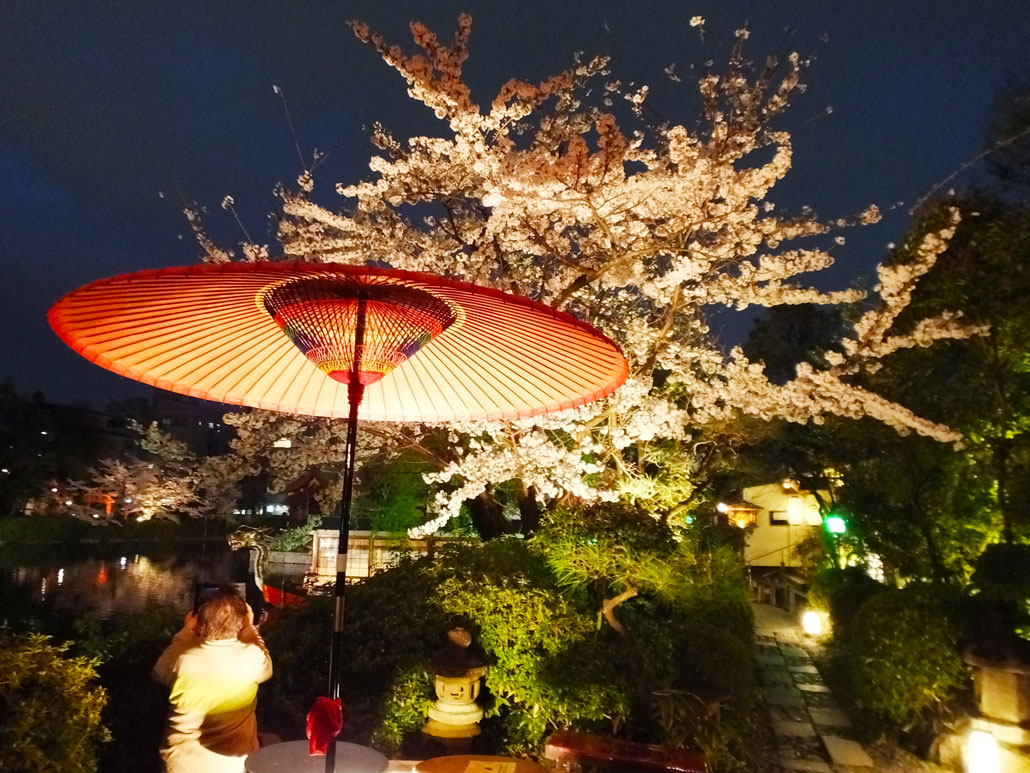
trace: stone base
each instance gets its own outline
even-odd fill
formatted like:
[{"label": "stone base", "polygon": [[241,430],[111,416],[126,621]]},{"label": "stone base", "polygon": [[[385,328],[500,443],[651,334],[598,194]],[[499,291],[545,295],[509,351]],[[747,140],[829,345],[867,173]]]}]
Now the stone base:
[{"label": "stone base", "polygon": [[998,747],[1000,763],[1000,773],[1030,773],[1030,728],[1025,727],[1011,723],[985,718],[973,718],[971,725],[971,730],[985,731],[992,734],[998,743]]},{"label": "stone base", "polygon": [[424,733],[435,738],[444,739],[457,739],[472,738],[476,736],[480,733],[480,729],[477,724],[469,724],[459,725],[440,722],[431,718],[423,728]]},{"label": "stone base", "polygon": [[960,770],[964,769],[965,745],[969,737],[968,733],[973,730],[991,733],[998,743],[999,773],[1030,773],[1030,745],[1022,745],[1011,742],[1030,733],[1027,729],[995,722],[981,718],[974,718],[969,722],[967,729],[948,734],[940,738],[937,744],[937,757],[940,764]]}]

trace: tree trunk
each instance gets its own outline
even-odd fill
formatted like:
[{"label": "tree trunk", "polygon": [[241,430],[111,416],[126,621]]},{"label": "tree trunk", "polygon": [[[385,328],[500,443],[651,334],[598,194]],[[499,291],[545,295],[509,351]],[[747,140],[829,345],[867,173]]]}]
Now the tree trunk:
[{"label": "tree trunk", "polygon": [[541,518],[541,509],[535,495],[535,488],[531,486],[529,488],[522,486],[518,496],[518,504],[521,520],[521,531],[526,537],[532,534],[538,529]]},{"label": "tree trunk", "polygon": [[510,532],[509,523],[504,517],[501,509],[489,492],[484,492],[474,499],[467,502],[470,511],[473,524],[482,540],[496,539]]}]

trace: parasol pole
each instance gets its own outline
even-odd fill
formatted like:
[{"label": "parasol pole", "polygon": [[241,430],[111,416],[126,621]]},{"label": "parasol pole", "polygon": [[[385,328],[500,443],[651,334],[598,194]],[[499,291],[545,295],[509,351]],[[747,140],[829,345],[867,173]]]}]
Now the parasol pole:
[{"label": "parasol pole", "polygon": [[[342,646],[345,605],[345,595],[349,525],[356,451],[358,410],[363,398],[364,386],[360,381],[360,367],[365,329],[367,292],[361,291],[358,298],[354,353],[348,384],[349,411],[345,451],[343,484],[340,506],[340,520],[336,563],[335,600],[333,625],[329,665],[329,698],[340,699],[340,672],[342,660]],[[335,773],[336,742],[334,738],[326,750],[325,761],[325,773]]]}]

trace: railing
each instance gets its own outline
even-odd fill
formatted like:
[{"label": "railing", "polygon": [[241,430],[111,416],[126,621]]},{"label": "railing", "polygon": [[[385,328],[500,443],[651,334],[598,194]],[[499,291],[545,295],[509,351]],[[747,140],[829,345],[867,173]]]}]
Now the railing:
[{"label": "railing", "polygon": [[[396,562],[403,555],[415,556],[430,555],[445,545],[468,542],[468,538],[434,536],[417,539],[410,538],[405,534],[362,531],[351,531],[349,535],[346,574],[349,581],[366,578]],[[335,580],[338,537],[338,532],[333,529],[317,529],[313,534],[311,573],[324,580]]]},{"label": "railing", "polygon": [[757,601],[779,607],[791,612],[807,604],[807,586],[802,578],[787,568],[775,569],[757,576],[749,567],[749,582],[757,597]]}]

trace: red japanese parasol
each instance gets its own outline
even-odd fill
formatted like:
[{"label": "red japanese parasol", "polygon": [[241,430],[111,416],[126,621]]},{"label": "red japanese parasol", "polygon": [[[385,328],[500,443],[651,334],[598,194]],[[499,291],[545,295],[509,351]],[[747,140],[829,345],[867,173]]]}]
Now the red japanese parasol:
[{"label": "red japanese parasol", "polygon": [[164,389],[206,399],[269,410],[349,419],[341,515],[333,644],[330,662],[330,697],[338,699],[345,574],[357,420],[424,421],[517,419],[576,407],[612,394],[627,378],[627,362],[613,342],[597,330],[567,314],[528,299],[433,275],[353,265],[293,262],[207,264],[138,272],[97,281],[67,295],[49,311],[50,325],[68,345],[94,363],[122,375]]}]

